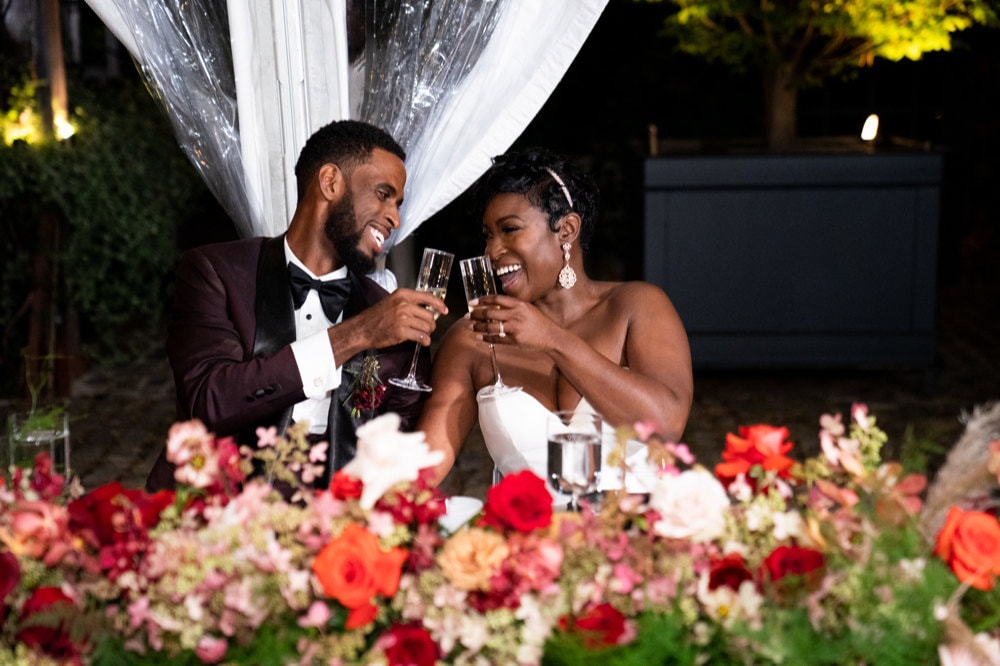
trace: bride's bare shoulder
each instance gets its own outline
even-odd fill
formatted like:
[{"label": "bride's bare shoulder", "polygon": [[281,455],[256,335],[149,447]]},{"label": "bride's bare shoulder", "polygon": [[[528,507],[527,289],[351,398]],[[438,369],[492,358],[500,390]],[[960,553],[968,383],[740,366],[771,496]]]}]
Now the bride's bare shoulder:
[{"label": "bride's bare shoulder", "polygon": [[653,303],[669,301],[664,291],[657,286],[647,282],[639,281],[626,281],[622,282],[608,282],[606,299],[610,302],[622,307],[633,309],[637,306],[648,307]]}]

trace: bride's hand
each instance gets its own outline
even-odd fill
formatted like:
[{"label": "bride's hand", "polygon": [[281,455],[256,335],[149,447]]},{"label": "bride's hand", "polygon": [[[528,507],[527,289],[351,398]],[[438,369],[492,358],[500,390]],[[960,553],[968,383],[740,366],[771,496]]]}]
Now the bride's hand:
[{"label": "bride's hand", "polygon": [[498,345],[512,345],[529,351],[546,352],[553,348],[554,342],[562,330],[559,325],[531,304],[512,297],[501,295],[491,295],[480,298],[470,315],[473,330],[486,342]]}]

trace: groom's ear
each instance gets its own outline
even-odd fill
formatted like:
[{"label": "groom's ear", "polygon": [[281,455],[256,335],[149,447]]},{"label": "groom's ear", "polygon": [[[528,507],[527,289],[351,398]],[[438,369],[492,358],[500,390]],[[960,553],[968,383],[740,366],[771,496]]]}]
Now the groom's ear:
[{"label": "groom's ear", "polygon": [[581,220],[578,214],[574,212],[570,212],[561,218],[558,223],[558,235],[560,243],[569,242],[574,244],[580,234]]},{"label": "groom's ear", "polygon": [[317,179],[320,192],[324,199],[332,203],[338,201],[345,194],[347,186],[347,181],[344,173],[336,164],[330,163],[326,163],[321,166],[317,174]]}]

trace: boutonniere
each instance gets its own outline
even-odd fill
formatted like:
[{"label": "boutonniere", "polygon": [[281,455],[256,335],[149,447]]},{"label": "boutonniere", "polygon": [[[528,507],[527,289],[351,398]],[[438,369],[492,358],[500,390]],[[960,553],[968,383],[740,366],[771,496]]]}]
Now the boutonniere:
[{"label": "boutonniere", "polygon": [[381,381],[379,375],[379,362],[375,354],[368,353],[362,359],[359,368],[345,368],[345,371],[353,376],[351,391],[344,403],[350,406],[352,416],[359,419],[364,411],[372,413],[381,405],[387,387]]}]

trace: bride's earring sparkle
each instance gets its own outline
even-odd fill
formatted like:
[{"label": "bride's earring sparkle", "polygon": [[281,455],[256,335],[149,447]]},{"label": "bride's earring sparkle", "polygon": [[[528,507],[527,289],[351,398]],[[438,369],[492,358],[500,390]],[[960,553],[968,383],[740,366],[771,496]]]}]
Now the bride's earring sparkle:
[{"label": "bride's earring sparkle", "polygon": [[560,270],[558,278],[559,283],[563,288],[568,290],[574,286],[577,280],[575,271],[569,265],[571,243],[565,242],[562,246],[564,253],[564,267]]}]

